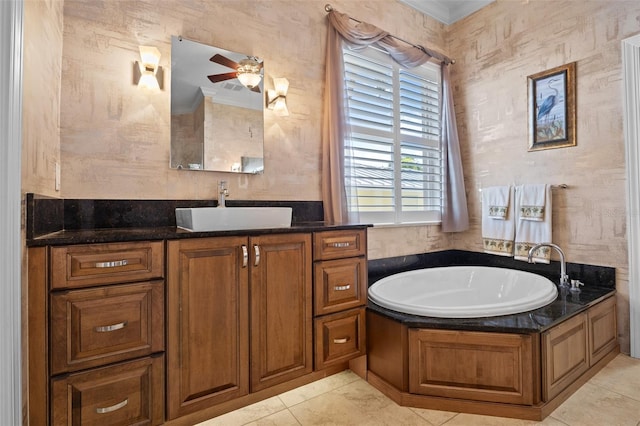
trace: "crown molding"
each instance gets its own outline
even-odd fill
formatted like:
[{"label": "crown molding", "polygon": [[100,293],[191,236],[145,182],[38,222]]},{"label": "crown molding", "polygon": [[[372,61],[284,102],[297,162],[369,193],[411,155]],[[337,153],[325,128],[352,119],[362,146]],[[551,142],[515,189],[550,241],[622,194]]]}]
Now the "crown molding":
[{"label": "crown molding", "polygon": [[402,2],[424,14],[430,16],[447,25],[449,25],[471,14],[495,1],[496,0],[399,0]]}]

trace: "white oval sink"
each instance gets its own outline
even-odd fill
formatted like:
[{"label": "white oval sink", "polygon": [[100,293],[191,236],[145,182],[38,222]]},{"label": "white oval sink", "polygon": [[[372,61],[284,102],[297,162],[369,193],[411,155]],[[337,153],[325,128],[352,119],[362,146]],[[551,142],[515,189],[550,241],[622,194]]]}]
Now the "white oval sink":
[{"label": "white oval sink", "polygon": [[176,208],[176,224],[180,228],[195,232],[219,231],[228,230],[262,229],[271,228],[287,228],[291,226],[292,211],[292,207],[228,207],[224,208],[212,207],[202,207],[198,208]]}]

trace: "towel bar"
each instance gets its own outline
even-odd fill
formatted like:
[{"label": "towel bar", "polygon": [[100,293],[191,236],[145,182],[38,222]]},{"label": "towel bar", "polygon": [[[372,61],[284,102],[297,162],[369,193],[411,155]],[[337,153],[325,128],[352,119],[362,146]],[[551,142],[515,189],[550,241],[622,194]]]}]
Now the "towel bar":
[{"label": "towel bar", "polygon": [[[569,186],[566,184],[553,184],[555,185],[551,185],[551,189],[567,189]],[[482,188],[479,188],[478,191],[481,192],[482,192]],[[516,186],[518,185],[513,185]]]}]

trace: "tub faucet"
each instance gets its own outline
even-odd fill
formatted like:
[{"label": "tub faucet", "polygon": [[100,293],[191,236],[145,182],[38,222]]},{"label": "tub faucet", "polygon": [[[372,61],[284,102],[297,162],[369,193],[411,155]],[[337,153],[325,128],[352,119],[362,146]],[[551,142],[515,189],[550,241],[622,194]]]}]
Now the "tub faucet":
[{"label": "tub faucet", "polygon": [[528,263],[535,263],[533,256],[536,250],[542,247],[546,246],[557,250],[560,256],[561,267],[560,278],[560,287],[568,287],[569,276],[566,273],[566,266],[564,253],[561,248],[557,245],[552,243],[541,243],[534,246],[529,250],[528,255]]},{"label": "tub faucet", "polygon": [[227,182],[223,180],[218,182],[218,207],[221,208],[225,208],[226,204],[225,200],[226,198],[229,194],[227,187],[226,188]]}]

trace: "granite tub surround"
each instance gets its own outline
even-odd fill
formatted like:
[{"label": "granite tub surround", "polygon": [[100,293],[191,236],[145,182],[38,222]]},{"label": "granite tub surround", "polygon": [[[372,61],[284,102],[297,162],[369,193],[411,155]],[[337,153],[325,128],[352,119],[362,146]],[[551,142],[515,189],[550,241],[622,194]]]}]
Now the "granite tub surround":
[{"label": "granite tub surround", "polygon": [[[557,299],[548,305],[531,311],[509,315],[481,318],[436,318],[400,313],[380,306],[370,301],[368,305],[369,309],[411,327],[441,329],[475,331],[487,331],[511,333],[527,333],[542,332],[569,317],[583,311],[590,306],[615,293],[615,269],[601,266],[567,263],[567,272],[571,279],[577,279],[585,283],[578,294],[564,289],[559,289]],[[433,267],[454,266],[491,266],[522,270],[542,275],[554,282],[559,282],[559,263],[553,261],[549,264],[530,264],[509,258],[482,253],[452,250],[440,252],[373,260],[368,260],[369,286],[384,277],[406,271]]]},{"label": "granite tub surround", "polygon": [[534,310],[517,314],[482,318],[441,318],[420,316],[402,313],[382,307],[370,301],[367,306],[371,310],[408,326],[418,328],[477,331],[508,333],[529,333],[544,332],[554,325],[571,316],[583,311],[590,306],[615,293],[615,290],[599,287],[583,288],[578,295],[561,288],[556,300],[548,305]]},{"label": "granite tub surround", "polygon": [[[497,256],[479,252],[459,250],[444,250],[435,252],[370,260],[368,262],[369,285],[386,276],[401,272],[424,268],[448,266],[490,266],[521,270],[531,272],[542,275],[555,282],[559,282],[560,270],[560,263],[552,260],[550,264],[530,263],[515,260],[509,257]],[[584,288],[592,285],[612,289],[616,289],[616,268],[567,262],[567,273],[571,279],[578,279],[586,284]]]}]

